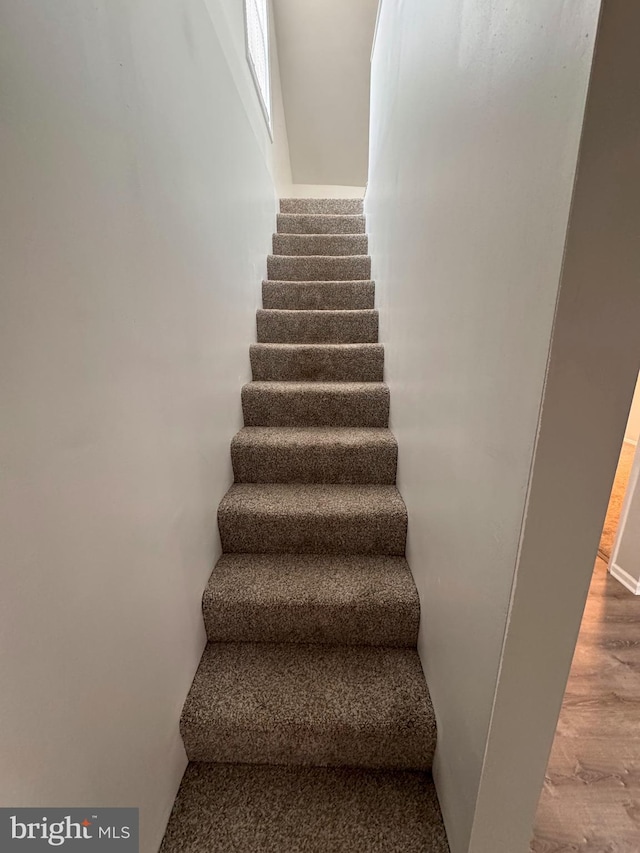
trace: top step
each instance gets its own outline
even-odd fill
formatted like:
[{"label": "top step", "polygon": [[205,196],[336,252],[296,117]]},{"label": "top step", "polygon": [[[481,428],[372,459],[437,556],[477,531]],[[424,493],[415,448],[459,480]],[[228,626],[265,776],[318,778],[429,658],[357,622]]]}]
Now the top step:
[{"label": "top step", "polygon": [[359,198],[339,199],[297,198],[280,199],[280,213],[332,214],[363,214],[363,200]]}]

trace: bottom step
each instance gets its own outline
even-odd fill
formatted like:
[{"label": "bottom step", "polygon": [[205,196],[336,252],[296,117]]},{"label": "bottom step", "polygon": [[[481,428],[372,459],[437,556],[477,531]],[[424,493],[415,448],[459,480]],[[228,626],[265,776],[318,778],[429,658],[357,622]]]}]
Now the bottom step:
[{"label": "bottom step", "polygon": [[418,772],[203,764],[189,764],[183,779],[167,829],[160,853],[301,853],[448,853],[449,849],[435,790],[430,775]]}]

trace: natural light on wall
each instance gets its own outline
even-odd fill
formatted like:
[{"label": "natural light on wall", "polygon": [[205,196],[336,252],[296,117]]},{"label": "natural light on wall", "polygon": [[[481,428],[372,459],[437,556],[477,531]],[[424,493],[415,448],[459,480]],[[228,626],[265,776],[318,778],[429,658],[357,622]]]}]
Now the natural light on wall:
[{"label": "natural light on wall", "polygon": [[271,133],[271,115],[269,63],[268,24],[268,0],[245,0],[245,24],[248,62],[251,69],[270,133]]}]

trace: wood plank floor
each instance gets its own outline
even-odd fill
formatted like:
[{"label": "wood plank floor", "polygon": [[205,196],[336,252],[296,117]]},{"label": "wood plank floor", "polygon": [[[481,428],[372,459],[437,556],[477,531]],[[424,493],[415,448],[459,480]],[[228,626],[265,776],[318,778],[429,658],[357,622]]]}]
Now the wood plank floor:
[{"label": "wood plank floor", "polygon": [[539,805],[531,849],[535,853],[640,853],[640,596],[634,596],[606,572],[606,562],[598,558],[596,565]]}]

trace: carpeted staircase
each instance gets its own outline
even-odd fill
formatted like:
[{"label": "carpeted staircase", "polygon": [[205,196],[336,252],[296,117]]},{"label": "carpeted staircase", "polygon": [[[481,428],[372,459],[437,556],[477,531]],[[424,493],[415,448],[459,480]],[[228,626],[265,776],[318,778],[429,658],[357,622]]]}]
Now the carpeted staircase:
[{"label": "carpeted staircase", "polygon": [[218,521],[223,553],[204,592],[203,609],[208,642],[183,710],[181,731],[189,761],[163,843],[163,851],[270,853],[362,851],[368,853],[446,853],[448,846],[430,773],[436,738],[434,713],[416,649],[419,614],[418,594],[405,558],[407,511],[395,484],[397,443],[388,428],[389,390],[383,382],[383,348],[378,343],[378,321],[361,200],[282,199],[257,322],[257,343],[249,347],[253,380],[241,390],[245,427],[232,439],[231,452],[235,481],[219,505]]}]

